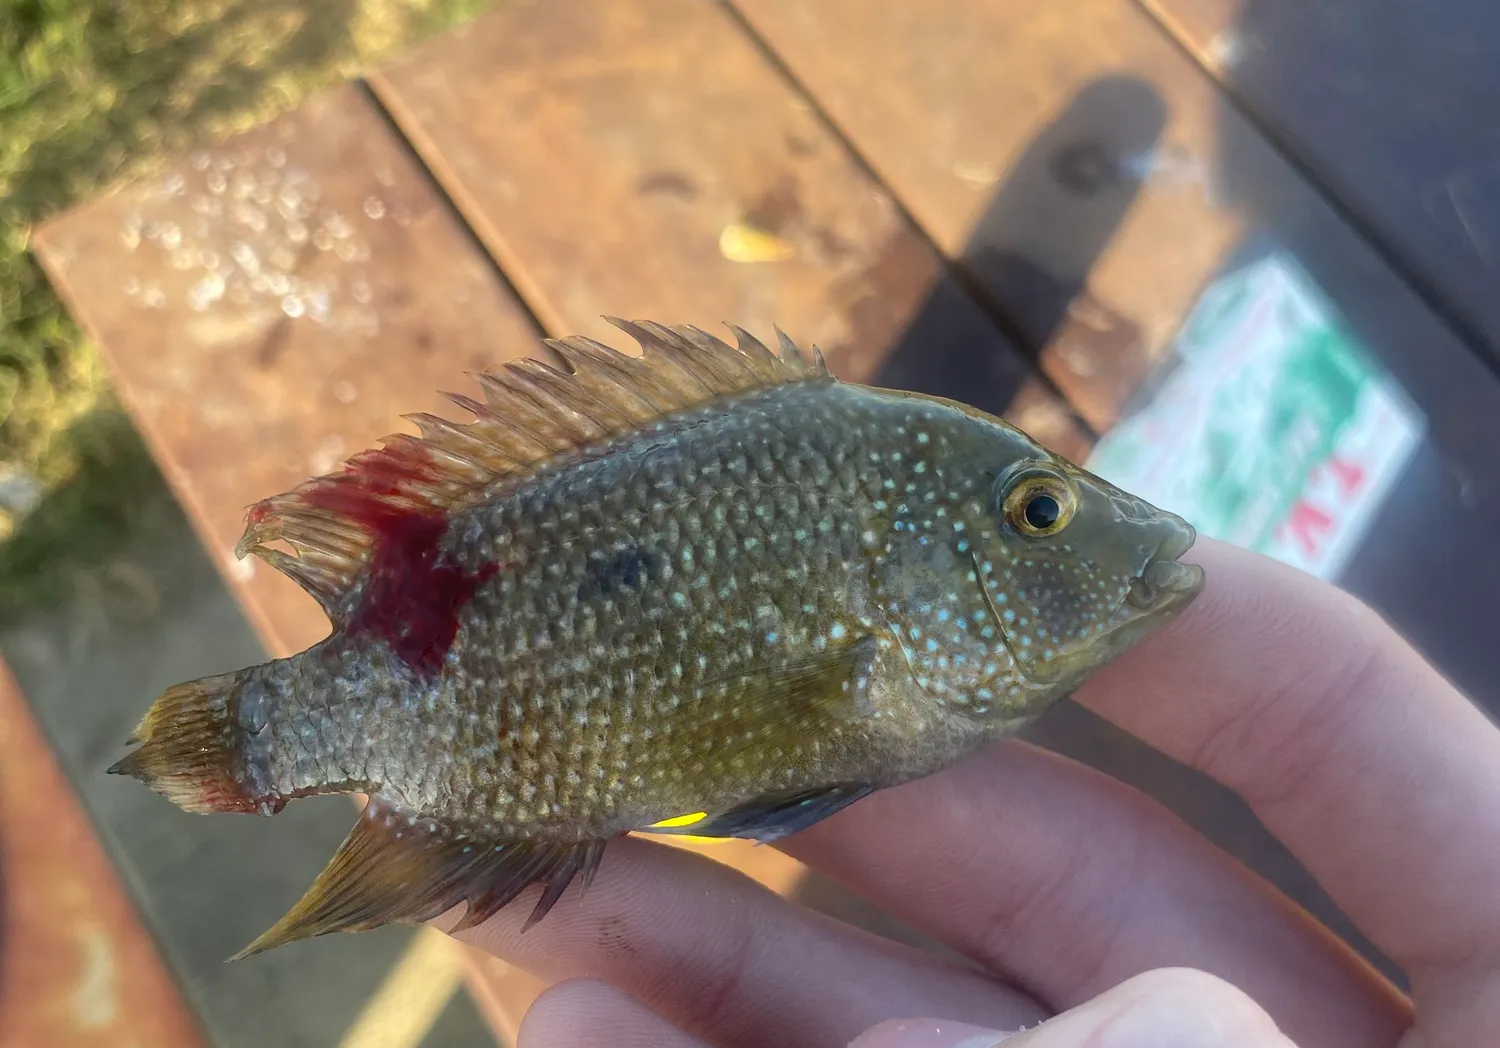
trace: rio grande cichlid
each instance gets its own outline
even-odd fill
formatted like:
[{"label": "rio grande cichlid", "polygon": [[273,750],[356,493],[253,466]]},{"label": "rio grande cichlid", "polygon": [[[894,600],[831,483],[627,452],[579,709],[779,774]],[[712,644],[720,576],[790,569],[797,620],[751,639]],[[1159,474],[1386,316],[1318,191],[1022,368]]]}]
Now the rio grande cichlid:
[{"label": "rio grande cichlid", "polygon": [[930,774],[1022,726],[1195,597],[1203,571],[1177,561],[1195,539],[1190,526],[1061,459],[1003,421],[952,401],[840,382],[783,336],[778,354],[736,328],[737,348],[692,328],[612,321],[642,345],[639,357],[578,337],[549,342],[568,370],[529,359],[477,377],[487,399],[452,398],[476,417],[469,425],[414,414],[421,435],[395,435],[333,472],[251,507],[239,553],[254,552],[303,585],[334,624],[327,639],[289,658],[175,686],[158,698],[130,740],[140,746],[115,765],[188,811],[275,814],[293,797],[362,792],[371,798],[354,828],[296,907],[241,955],[318,934],[423,920],[466,902],[462,927],[481,921],[539,882],[531,922],[543,918],[576,876],[586,889],[609,839],[636,830],[773,841],[825,818],[876,790]]}]

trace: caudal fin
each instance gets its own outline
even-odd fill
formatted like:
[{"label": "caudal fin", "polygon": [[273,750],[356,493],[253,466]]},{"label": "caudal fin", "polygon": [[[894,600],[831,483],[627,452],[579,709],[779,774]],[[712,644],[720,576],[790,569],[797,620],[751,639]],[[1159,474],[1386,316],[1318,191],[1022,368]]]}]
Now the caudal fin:
[{"label": "caudal fin", "polygon": [[171,687],[153,704],[129,740],[141,746],[107,770],[110,774],[130,775],[190,813],[257,812],[263,807],[249,794],[237,774],[237,742],[241,732],[231,716],[231,699],[243,675],[234,673],[200,679]]}]

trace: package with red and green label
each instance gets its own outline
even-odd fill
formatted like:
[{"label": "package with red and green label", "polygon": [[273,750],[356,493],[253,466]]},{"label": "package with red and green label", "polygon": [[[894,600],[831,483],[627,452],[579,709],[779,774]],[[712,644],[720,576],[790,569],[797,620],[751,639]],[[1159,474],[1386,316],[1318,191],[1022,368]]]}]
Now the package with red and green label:
[{"label": "package with red and green label", "polygon": [[1273,253],[1223,276],[1206,290],[1177,339],[1174,366],[1147,401],[1101,439],[1086,468],[1159,506],[1182,515],[1204,534],[1264,553],[1324,578],[1337,578],[1423,437],[1423,420],[1401,390],[1368,355],[1300,265],[1284,253]]}]

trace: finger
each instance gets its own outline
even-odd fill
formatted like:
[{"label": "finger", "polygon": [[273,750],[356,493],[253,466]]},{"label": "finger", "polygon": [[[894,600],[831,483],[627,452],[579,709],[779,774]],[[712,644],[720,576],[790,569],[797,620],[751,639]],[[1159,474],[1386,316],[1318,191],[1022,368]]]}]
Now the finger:
[{"label": "finger", "polygon": [[1394,1043],[1410,1023],[1410,1004],[1362,959],[1279,892],[1213,847],[1165,809],[1138,792],[1080,764],[1021,742],[1007,742],[938,775],[876,794],[859,805],[784,842],[785,851],[1036,995],[1056,1010],[1072,1007],[1143,971],[1165,967],[1201,968],[1244,988],[1297,1040],[1324,1048],[1357,1048]]},{"label": "finger", "polygon": [[1374,943],[1416,979],[1426,970],[1459,966],[1479,957],[1494,958],[1500,938],[1500,894],[1493,889],[1500,864],[1500,732],[1366,606],[1329,585],[1260,556],[1204,539],[1197,553],[1208,579],[1205,591],[1180,619],[1146,640],[1080,690],[1079,699],[1118,725],[1239,793]]},{"label": "finger", "polygon": [[567,981],[550,988],[539,997],[525,1017],[517,1036],[517,1048],[709,1048],[706,1044],[676,1028],[627,995],[604,983],[581,979]]},{"label": "finger", "polygon": [[[547,979],[590,977],[615,985],[689,1033],[719,1045],[785,1043],[844,1046],[860,1030],[884,1018],[905,1014],[948,1014],[980,1024],[1033,1022],[1046,1013],[1037,1002],[964,966],[877,937],[791,903],[726,866],[682,850],[638,839],[623,839],[610,844],[597,880],[581,900],[573,887],[544,920],[522,933],[536,889],[482,924],[457,936]],[[450,914],[439,926],[450,927],[457,918]]]},{"label": "finger", "polygon": [[1102,1048],[1296,1048],[1280,1031],[1268,1015],[1243,993],[1226,982],[1197,971],[1167,969],[1142,974],[1030,1030],[1011,1034],[931,1021],[883,1023],[855,1040],[849,1048]]}]

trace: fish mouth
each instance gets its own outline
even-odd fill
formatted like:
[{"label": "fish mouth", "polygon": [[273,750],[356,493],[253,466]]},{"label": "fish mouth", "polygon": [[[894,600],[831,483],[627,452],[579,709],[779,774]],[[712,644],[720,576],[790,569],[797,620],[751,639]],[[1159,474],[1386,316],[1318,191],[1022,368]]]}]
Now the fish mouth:
[{"label": "fish mouth", "polygon": [[1147,615],[1159,612],[1180,610],[1201,592],[1205,576],[1201,566],[1183,563],[1178,559],[1190,550],[1196,539],[1196,531],[1184,522],[1180,531],[1167,538],[1149,560],[1140,574],[1131,579],[1125,601],[1133,609]]}]

